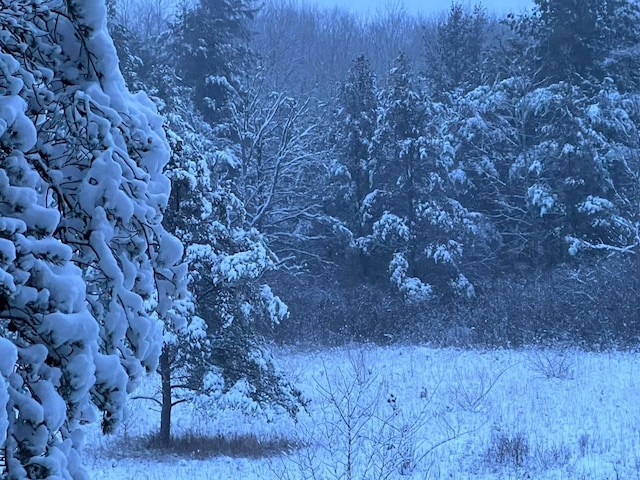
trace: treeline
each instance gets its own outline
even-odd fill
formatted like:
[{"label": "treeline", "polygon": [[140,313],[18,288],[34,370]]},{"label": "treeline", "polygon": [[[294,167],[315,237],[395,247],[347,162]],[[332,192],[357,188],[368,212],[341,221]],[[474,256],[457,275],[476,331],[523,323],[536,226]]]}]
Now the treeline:
[{"label": "treeline", "polygon": [[[173,9],[165,0],[132,0],[114,5],[111,28],[130,87],[153,94],[166,119],[168,136],[174,140],[173,194],[168,226],[190,248],[196,310],[213,336],[233,345],[273,334],[278,340],[322,342],[420,340],[448,344],[514,345],[562,341],[593,347],[634,345],[640,332],[638,234],[639,230],[640,15],[637,3],[626,0],[537,0],[531,13],[494,19],[482,8],[453,4],[446,13],[422,19],[393,8],[365,20],[345,11],[278,2],[260,6],[250,0],[198,0]],[[220,362],[226,362],[231,350],[218,352]]]}]

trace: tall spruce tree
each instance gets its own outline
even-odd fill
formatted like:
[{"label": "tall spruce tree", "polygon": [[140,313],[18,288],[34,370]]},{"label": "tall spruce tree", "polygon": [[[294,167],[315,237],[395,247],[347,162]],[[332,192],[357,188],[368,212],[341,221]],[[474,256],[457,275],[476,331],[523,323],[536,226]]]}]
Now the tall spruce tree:
[{"label": "tall spruce tree", "polygon": [[362,210],[364,199],[372,191],[374,172],[374,161],[371,155],[378,114],[378,103],[376,81],[369,62],[365,56],[361,55],[355,60],[346,80],[340,90],[338,101],[339,108],[335,120],[335,139],[337,163],[334,173],[340,184],[344,178],[344,191],[335,199],[336,204],[332,207],[355,237],[363,235],[363,226]]},{"label": "tall spruce tree", "polygon": [[381,95],[381,107],[371,149],[375,167],[371,192],[365,199],[362,210],[369,233],[359,238],[357,243],[364,252],[371,257],[378,274],[386,271],[392,282],[409,302],[427,301],[434,293],[448,295],[452,290],[464,296],[473,296],[473,287],[463,272],[462,257],[469,239],[480,233],[481,217],[470,211],[456,200],[456,191],[465,187],[466,179],[464,171],[457,166],[440,126],[447,119],[448,111],[444,106],[424,98],[407,59],[402,54],[397,59]]}]

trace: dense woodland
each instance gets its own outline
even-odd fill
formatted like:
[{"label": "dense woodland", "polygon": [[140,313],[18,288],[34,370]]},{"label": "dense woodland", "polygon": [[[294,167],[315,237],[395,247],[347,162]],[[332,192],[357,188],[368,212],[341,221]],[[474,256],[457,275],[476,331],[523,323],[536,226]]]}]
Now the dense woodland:
[{"label": "dense woodland", "polygon": [[[563,342],[594,348],[635,346],[640,332],[637,247],[639,242],[640,19],[638,5],[628,1],[539,1],[529,15],[491,18],[480,5],[470,8],[457,4],[434,18],[416,18],[393,6],[366,20],[345,11],[281,2],[261,4],[248,0],[201,1],[173,8],[167,0],[141,0],[112,4],[111,29],[129,89],[146,91],[158,105],[174,152],[167,170],[173,186],[164,226],[185,244],[195,311],[205,333],[198,342],[179,334],[165,348],[160,367],[166,375],[166,398],[171,398],[171,373],[187,372],[186,384],[202,389],[203,372],[186,365],[216,365],[228,387],[246,378],[257,402],[274,402],[294,413],[301,404],[294,388],[278,375],[262,345],[268,340],[329,345],[353,341],[384,343],[429,341],[437,345],[514,346]],[[164,438],[169,438],[170,402],[165,401]]]},{"label": "dense woodland", "polygon": [[241,401],[296,414],[306,401],[273,362],[268,342],[323,345],[351,342],[426,342],[437,345],[513,347],[561,342],[590,349],[636,347],[640,329],[640,6],[632,0],[537,0],[530,13],[496,18],[482,8],[454,4],[443,14],[421,19],[392,6],[370,18],[293,3],[240,0],[109,0],[106,6],[95,0],[0,0],[0,400],[0,463],[6,478],[86,478],[79,461],[81,425],[101,417],[105,433],[120,423],[126,399],[144,373],[159,367],[162,384],[160,441],[170,441],[171,408],[201,393],[223,402]]},{"label": "dense woodland", "polygon": [[638,4],[630,1],[539,0],[530,14],[495,18],[478,5],[472,8],[456,4],[442,14],[420,19],[394,6],[365,19],[345,11],[284,2],[255,3],[249,0],[201,1],[172,9],[169,0],[131,0],[113,5],[111,27],[130,89],[143,89],[156,99],[175,147],[170,169],[174,187],[167,225],[203,265],[205,252],[252,251],[262,269],[247,274],[253,280],[229,291],[210,291],[199,267],[193,269],[198,312],[210,327],[225,325],[224,312],[250,304],[252,329],[275,320],[257,285],[264,284],[287,305],[287,319],[276,327],[274,338],[283,341],[432,341],[438,343],[509,345],[562,341],[593,347],[632,345],[640,332],[638,293],[640,265],[636,260],[640,201],[638,141],[640,62]]},{"label": "dense woodland", "polygon": [[[640,8],[627,0],[539,0],[530,14],[493,18],[480,5],[470,8],[455,3],[443,14],[420,19],[392,6],[367,19],[346,12],[287,2],[256,3],[250,0],[203,0],[172,9],[169,0],[133,0],[112,4],[111,29],[130,90],[144,89],[157,103],[174,150],[168,169],[173,190],[164,225],[186,245],[195,309],[213,349],[177,337],[175,347],[195,344],[203,365],[219,365],[228,386],[249,377],[256,399],[275,401],[294,413],[299,406],[294,389],[265,366],[264,341],[330,345],[347,342],[431,342],[436,345],[514,346],[565,343],[595,349],[636,345],[640,331],[640,263],[636,254],[640,238],[640,136]],[[192,361],[165,347],[165,373]]]}]

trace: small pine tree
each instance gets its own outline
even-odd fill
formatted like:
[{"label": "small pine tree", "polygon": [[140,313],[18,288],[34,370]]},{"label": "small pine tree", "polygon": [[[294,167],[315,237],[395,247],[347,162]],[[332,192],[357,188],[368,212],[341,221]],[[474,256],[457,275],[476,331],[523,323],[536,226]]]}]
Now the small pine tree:
[{"label": "small pine tree", "polygon": [[164,443],[170,442],[171,409],[176,403],[204,394],[215,400],[235,388],[247,402],[253,402],[262,409],[282,409],[294,416],[303,404],[300,394],[285,378],[265,346],[263,335],[288,315],[288,309],[261,279],[264,273],[274,268],[273,256],[255,229],[246,229],[244,206],[223,175],[236,162],[229,155],[216,149],[211,128],[189,106],[189,102],[183,98],[185,103],[167,114],[169,134],[173,144],[173,152],[168,171],[173,187],[166,220],[167,228],[185,242],[194,308],[185,312],[188,318],[188,328],[168,330],[160,366],[163,390],[160,438]]}]

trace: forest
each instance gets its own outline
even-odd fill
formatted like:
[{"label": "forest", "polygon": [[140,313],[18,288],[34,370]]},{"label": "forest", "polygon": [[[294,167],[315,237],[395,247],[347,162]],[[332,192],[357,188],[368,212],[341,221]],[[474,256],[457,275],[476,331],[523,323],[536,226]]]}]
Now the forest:
[{"label": "forest", "polygon": [[[174,183],[167,228],[185,243],[189,255],[204,263],[209,252],[253,251],[250,263],[261,265],[240,288],[210,295],[211,278],[193,283],[197,310],[209,328],[225,324],[223,311],[251,303],[256,334],[260,323],[273,323],[276,296],[286,305],[286,321],[278,322],[271,335],[279,341],[336,344],[352,341],[393,342],[402,340],[504,346],[565,341],[593,348],[634,346],[638,338],[638,285],[640,268],[635,255],[638,238],[638,51],[640,28],[637,3],[626,1],[538,1],[532,13],[495,19],[482,8],[454,4],[439,16],[418,18],[391,4],[372,18],[360,18],[346,11],[284,2],[257,5],[250,1],[201,2],[173,9],[167,0],[128,1],[113,9],[111,28],[129,87],[149,92],[168,121],[165,128],[176,144],[168,172]],[[274,296],[257,301],[257,284],[268,285]]]},{"label": "forest", "polygon": [[[538,1],[532,13],[495,19],[480,6],[453,5],[439,16],[418,18],[391,4],[372,18],[360,18],[346,11],[284,2],[259,5],[249,1],[202,2],[172,9],[170,1],[128,1],[114,6],[110,26],[130,90],[144,89],[157,102],[176,150],[168,171],[174,185],[167,226],[201,262],[209,246],[218,251],[249,250],[252,240],[262,244],[261,271],[248,274],[286,303],[288,319],[275,327],[274,336],[281,342],[318,341],[331,344],[352,341],[392,342],[400,339],[514,346],[538,342],[570,341],[591,348],[633,345],[638,337],[637,281],[638,195],[638,6],[630,1]],[[208,325],[224,323],[222,308],[240,308],[241,296],[251,297],[249,282],[233,292],[234,306],[207,292],[210,281],[193,284],[198,312]],[[272,321],[272,308],[253,299],[253,315]],[[219,236],[232,232],[234,247]],[[207,226],[230,225],[224,234]]]},{"label": "forest", "polygon": [[529,12],[496,17],[479,4],[452,3],[448,10],[432,16],[410,15],[396,2],[368,17],[294,1],[220,0],[0,0],[0,406],[0,465],[5,479],[86,478],[80,459],[82,426],[99,420],[106,434],[123,423],[128,399],[149,372],[160,372],[160,392],[137,396],[158,406],[161,422],[154,440],[163,446],[172,443],[172,410],[201,396],[281,410],[293,419],[309,405],[305,394],[274,357],[272,349],[338,348],[350,345],[455,347],[462,349],[576,348],[588,352],[635,350],[640,334],[640,6],[635,0],[536,0]]}]

